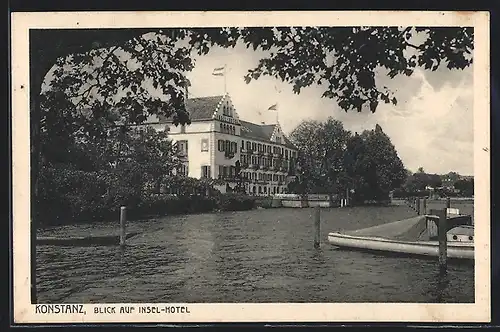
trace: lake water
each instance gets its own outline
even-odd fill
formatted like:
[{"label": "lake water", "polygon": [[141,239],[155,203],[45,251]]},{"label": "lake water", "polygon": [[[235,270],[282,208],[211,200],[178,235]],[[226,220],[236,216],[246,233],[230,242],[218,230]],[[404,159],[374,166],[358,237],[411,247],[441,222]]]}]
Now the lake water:
[{"label": "lake water", "polygon": [[[336,250],[326,242],[327,234],[332,231],[362,228],[415,216],[415,212],[405,206],[386,207],[338,208],[321,210],[321,248],[313,248],[313,209],[273,209],[166,217],[153,220],[130,222],[128,232],[139,232],[138,236],[128,239],[128,246],[122,250],[115,246],[85,247],[37,246],[37,267],[39,303],[73,303],[202,302],[465,302],[474,302],[474,269],[472,265],[449,264],[447,276],[439,277],[436,259],[425,259],[379,256],[369,253]],[[118,233],[118,222],[90,225],[68,226],[42,230],[39,235],[61,235],[82,236]]]}]

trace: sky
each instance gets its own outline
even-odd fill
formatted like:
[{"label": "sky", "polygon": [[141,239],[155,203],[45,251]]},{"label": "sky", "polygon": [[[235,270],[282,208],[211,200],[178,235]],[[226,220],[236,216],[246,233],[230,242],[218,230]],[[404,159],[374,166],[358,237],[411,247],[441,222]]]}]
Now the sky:
[{"label": "sky", "polygon": [[[339,108],[334,99],[322,98],[323,88],[316,86],[305,88],[298,95],[293,93],[291,85],[269,77],[263,77],[246,84],[243,78],[247,70],[255,67],[263,54],[240,45],[233,49],[214,48],[208,55],[196,58],[195,68],[188,75],[192,85],[189,90],[190,98],[219,95],[224,94],[224,81],[222,77],[212,75],[213,69],[226,65],[227,69],[226,80],[227,90],[240,118],[247,121],[270,124],[275,123],[277,119],[286,133],[290,132],[303,120],[324,120],[330,117],[342,121],[346,129],[355,132],[371,129],[378,123],[390,138],[406,168],[415,171],[422,166],[426,172],[442,174],[454,171],[464,175],[473,175],[473,70],[472,66],[464,70],[450,70],[444,67],[435,71],[417,70],[411,77],[401,76],[391,79],[384,75],[377,75],[377,85],[387,86],[394,92],[398,102],[396,106],[381,103],[374,114],[367,110],[360,113],[354,111],[347,113]],[[277,113],[266,110],[275,103],[279,103]]]},{"label": "sky", "polygon": [[[190,98],[220,95],[224,94],[224,77],[211,75],[214,69],[226,65],[226,82],[227,90],[239,116],[243,120],[259,123],[273,124],[278,120],[285,133],[289,133],[304,120],[326,120],[329,116],[341,121],[346,129],[355,132],[373,129],[378,123],[390,138],[406,168],[414,172],[421,166],[428,173],[444,174],[453,171],[463,175],[473,175],[473,66],[462,70],[450,70],[443,66],[434,72],[418,68],[411,77],[399,76],[392,79],[381,73],[376,76],[377,86],[387,86],[394,94],[398,101],[397,105],[380,103],[375,114],[366,109],[360,113],[353,111],[346,112],[340,109],[335,100],[321,97],[325,88],[315,85],[302,89],[300,94],[293,93],[291,85],[269,77],[262,77],[245,84],[244,77],[248,70],[255,68],[264,53],[247,48],[239,43],[235,48],[212,48],[208,55],[200,56],[192,54],[195,59],[195,68],[190,72],[186,73],[191,83],[189,90]],[[277,111],[268,111],[269,106],[278,104]],[[53,79],[50,71],[46,78],[46,83]],[[149,91],[155,95],[162,94],[158,91]]]}]

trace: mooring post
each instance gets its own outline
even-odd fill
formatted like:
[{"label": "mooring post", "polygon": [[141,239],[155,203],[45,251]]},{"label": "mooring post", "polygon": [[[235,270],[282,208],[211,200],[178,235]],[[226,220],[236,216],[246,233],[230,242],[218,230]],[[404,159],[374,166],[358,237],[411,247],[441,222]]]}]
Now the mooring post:
[{"label": "mooring post", "polygon": [[451,202],[450,197],[447,197],[446,202],[446,208],[450,208],[451,206]]},{"label": "mooring post", "polygon": [[319,248],[320,246],[320,207],[316,205],[315,209],[314,228],[314,246],[315,248]]},{"label": "mooring post", "polygon": [[439,216],[438,227],[439,254],[439,266],[441,271],[445,271],[447,268],[447,227],[446,223],[447,217],[447,209],[441,209],[437,211]]},{"label": "mooring post", "polygon": [[416,203],[416,209],[417,215],[420,215],[420,198],[417,198]]},{"label": "mooring post", "polygon": [[126,237],[126,208],[125,206],[121,206],[120,211],[120,246],[124,246],[125,245]]},{"label": "mooring post", "polygon": [[427,200],[425,196],[423,199],[423,203],[422,210],[424,215],[427,214]]}]

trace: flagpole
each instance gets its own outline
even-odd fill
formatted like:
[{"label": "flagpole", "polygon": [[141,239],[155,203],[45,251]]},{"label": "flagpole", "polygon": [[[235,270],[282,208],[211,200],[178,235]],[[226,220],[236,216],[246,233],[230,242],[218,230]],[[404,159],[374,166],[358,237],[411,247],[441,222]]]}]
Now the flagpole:
[{"label": "flagpole", "polygon": [[227,93],[226,77],[226,68],[227,64],[225,64],[224,67],[224,95],[228,94]]}]

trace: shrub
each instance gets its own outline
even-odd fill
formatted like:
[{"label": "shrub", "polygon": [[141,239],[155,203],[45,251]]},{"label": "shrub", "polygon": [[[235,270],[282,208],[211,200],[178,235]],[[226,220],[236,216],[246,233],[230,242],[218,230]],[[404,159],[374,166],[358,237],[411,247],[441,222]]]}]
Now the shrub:
[{"label": "shrub", "polygon": [[223,194],[216,195],[217,201],[217,207],[222,211],[237,211],[250,210],[255,207],[255,198],[244,194],[238,193],[227,193]]}]

